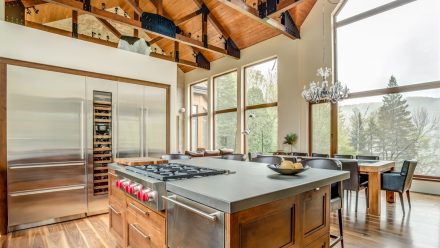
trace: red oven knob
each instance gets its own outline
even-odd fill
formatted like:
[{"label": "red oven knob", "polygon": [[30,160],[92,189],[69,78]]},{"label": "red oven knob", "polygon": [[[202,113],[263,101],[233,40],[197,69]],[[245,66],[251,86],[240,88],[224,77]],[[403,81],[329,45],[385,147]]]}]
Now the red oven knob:
[{"label": "red oven knob", "polygon": [[115,184],[117,188],[120,188],[120,185],[121,181],[120,180],[116,180]]},{"label": "red oven knob", "polygon": [[128,193],[130,194],[134,194],[139,187],[141,185],[137,183],[133,183],[129,185],[128,188]]},{"label": "red oven knob", "polygon": [[151,190],[152,189],[145,189],[147,190],[142,190],[141,197],[140,201],[146,202],[153,201],[157,193],[156,192]]}]

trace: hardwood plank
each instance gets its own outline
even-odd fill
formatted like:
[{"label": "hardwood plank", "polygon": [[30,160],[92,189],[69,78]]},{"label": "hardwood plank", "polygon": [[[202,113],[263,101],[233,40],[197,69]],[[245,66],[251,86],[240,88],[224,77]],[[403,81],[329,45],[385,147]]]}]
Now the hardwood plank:
[{"label": "hardwood plank", "polygon": [[64,228],[60,225],[49,225],[45,227],[44,227],[46,231],[46,238],[48,246],[49,247],[67,247],[68,245],[65,234],[64,233]]},{"label": "hardwood plank", "polygon": [[0,235],[6,234],[7,230],[7,206],[6,202],[7,196],[7,158],[7,114],[6,110],[7,100],[7,65],[4,63],[0,63]]},{"label": "hardwood plank", "polygon": [[81,235],[87,244],[87,247],[104,247],[105,245],[104,241],[103,241],[98,233],[88,224],[89,220],[84,220],[86,221],[75,221],[75,223]]},{"label": "hardwood plank", "polygon": [[87,247],[84,239],[80,233],[78,228],[77,227],[74,222],[64,222],[66,223],[61,223],[65,231],[66,238],[67,242],[70,247]]}]

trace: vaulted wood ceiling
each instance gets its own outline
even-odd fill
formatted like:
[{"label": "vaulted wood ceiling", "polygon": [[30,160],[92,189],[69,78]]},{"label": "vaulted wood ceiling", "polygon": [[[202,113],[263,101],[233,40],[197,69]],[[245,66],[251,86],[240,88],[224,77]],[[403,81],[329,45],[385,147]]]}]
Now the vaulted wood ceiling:
[{"label": "vaulted wood ceiling", "polygon": [[[209,19],[207,27],[208,44],[224,49],[224,37],[223,32],[233,40],[239,49],[243,49],[283,33],[270,25],[266,25],[263,19],[255,18],[235,5],[241,5],[246,8],[255,6],[257,0],[246,0],[243,4],[242,0],[223,0],[174,0],[158,0],[91,0],[91,5],[99,9],[104,9],[110,12],[125,16],[130,19],[138,19],[138,12],[160,13],[160,5],[162,5],[162,15],[176,22],[184,22],[179,27],[187,37],[202,41],[202,15],[198,15],[187,20],[181,18],[191,17],[200,7],[204,3],[208,8],[210,12],[208,16],[215,20]],[[167,55],[173,54],[175,47],[175,41],[165,38],[159,38],[155,35],[136,30],[129,26],[109,20],[103,21],[84,11],[78,11],[78,32],[81,39],[92,41],[92,32],[96,34],[94,40],[101,38],[100,44],[115,46],[119,39],[118,35],[132,36],[137,34],[148,41],[157,38],[156,50]],[[26,20],[26,25],[52,32],[67,35],[72,31],[72,9],[62,5],[56,0],[20,0],[25,7],[34,7],[38,10],[38,14],[31,8],[25,16]],[[299,30],[317,0],[281,0],[279,5],[295,2],[288,11]],[[179,44],[180,59],[191,62],[195,62],[194,53],[199,51],[211,62],[226,55],[202,49],[195,49],[185,44]],[[185,73],[195,68],[181,64],[178,65]],[[279,16],[273,16],[273,19],[279,21]],[[250,13],[257,9],[250,9]]]}]

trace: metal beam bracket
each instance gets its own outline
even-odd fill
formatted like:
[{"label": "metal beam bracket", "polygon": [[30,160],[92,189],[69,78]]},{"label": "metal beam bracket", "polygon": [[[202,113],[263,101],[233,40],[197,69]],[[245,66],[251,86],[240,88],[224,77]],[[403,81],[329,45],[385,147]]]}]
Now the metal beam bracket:
[{"label": "metal beam bracket", "polygon": [[226,49],[228,54],[235,57],[240,58],[240,51],[237,46],[230,37],[225,41],[225,49]]},{"label": "metal beam bracket", "polygon": [[300,31],[293,20],[288,11],[286,11],[282,13],[281,22],[285,27],[285,31],[295,37],[299,39],[300,39]]},{"label": "metal beam bracket", "polygon": [[196,62],[198,66],[205,69],[210,70],[210,62],[205,58],[201,52],[198,52],[196,55]]},{"label": "metal beam bracket", "polygon": [[[205,4],[202,4],[201,8],[200,9],[202,16],[202,26],[204,25],[207,25],[208,19],[208,15],[210,12],[208,8]],[[208,37],[206,33],[203,33],[202,35],[202,39],[203,45],[204,47],[208,47]],[[203,30],[207,31],[205,26],[205,29],[202,28],[202,33],[203,31]]]},{"label": "metal beam bracket", "polygon": [[72,23],[72,38],[78,38],[78,23]]},{"label": "metal beam bracket", "polygon": [[91,1],[89,0],[83,0],[83,10],[86,11],[91,12]]}]

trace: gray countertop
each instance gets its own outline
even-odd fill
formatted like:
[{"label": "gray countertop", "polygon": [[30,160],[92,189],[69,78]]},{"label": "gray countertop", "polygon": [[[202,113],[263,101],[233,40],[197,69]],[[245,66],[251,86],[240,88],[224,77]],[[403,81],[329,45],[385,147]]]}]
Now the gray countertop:
[{"label": "gray countertop", "polygon": [[344,180],[349,178],[349,172],[318,169],[312,168],[296,176],[288,176],[280,175],[266,167],[266,164],[236,161],[211,158],[198,158],[194,159],[177,161],[180,163],[209,168],[229,170],[235,172],[233,174],[210,176],[208,177],[166,182],[166,189],[171,192],[228,213],[232,213],[285,198],[289,196],[299,194],[320,187]]}]

